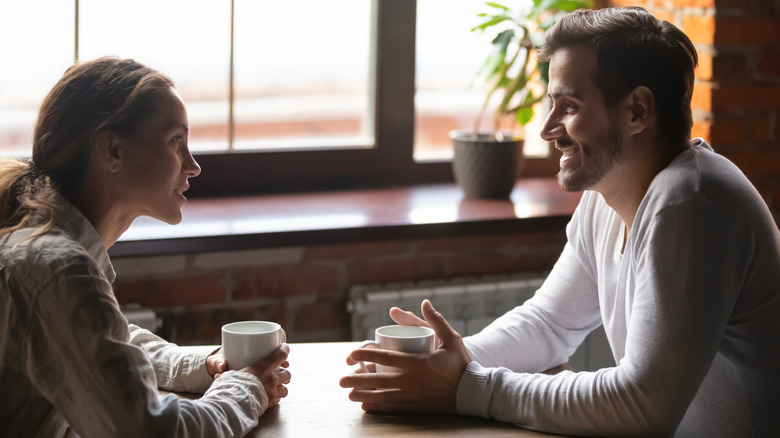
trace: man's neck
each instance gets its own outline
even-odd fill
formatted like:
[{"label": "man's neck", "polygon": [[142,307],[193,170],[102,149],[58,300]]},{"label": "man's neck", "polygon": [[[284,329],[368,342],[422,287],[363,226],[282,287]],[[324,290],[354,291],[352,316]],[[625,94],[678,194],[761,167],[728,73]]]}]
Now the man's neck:
[{"label": "man's neck", "polygon": [[659,173],[668,166],[671,162],[683,149],[671,150],[659,144],[636,147],[626,158],[616,165],[593,190],[600,192],[607,203],[622,219],[626,227],[626,235],[630,232],[638,209],[654,178]]}]

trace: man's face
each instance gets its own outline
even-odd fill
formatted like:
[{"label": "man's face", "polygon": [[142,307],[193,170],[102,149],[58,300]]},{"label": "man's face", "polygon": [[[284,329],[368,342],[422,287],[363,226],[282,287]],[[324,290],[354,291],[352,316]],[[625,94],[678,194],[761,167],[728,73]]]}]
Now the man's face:
[{"label": "man's face", "polygon": [[592,50],[584,46],[571,46],[556,51],[550,59],[549,82],[548,92],[553,106],[541,130],[541,136],[545,141],[555,142],[555,147],[563,153],[560,162],[560,170],[558,174],[559,186],[568,191],[597,190],[619,160],[621,155],[622,139],[615,111],[607,110],[602,92],[597,88],[592,79],[596,68],[595,56]]}]

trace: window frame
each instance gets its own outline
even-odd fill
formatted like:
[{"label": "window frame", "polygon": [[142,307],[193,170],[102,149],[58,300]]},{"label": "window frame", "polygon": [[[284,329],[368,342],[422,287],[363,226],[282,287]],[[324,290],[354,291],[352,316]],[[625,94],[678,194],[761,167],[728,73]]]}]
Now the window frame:
[{"label": "window frame", "polygon": [[[289,151],[199,153],[194,156],[205,171],[191,182],[190,194],[194,196],[215,196],[398,186],[431,183],[452,183],[454,179],[450,161],[416,162],[413,157],[415,114],[415,64],[416,0],[374,0],[371,50],[374,120],[373,131],[375,142],[374,148],[348,148],[304,149]],[[558,158],[551,146],[548,158],[527,158],[521,177],[553,176],[558,168]]]}]

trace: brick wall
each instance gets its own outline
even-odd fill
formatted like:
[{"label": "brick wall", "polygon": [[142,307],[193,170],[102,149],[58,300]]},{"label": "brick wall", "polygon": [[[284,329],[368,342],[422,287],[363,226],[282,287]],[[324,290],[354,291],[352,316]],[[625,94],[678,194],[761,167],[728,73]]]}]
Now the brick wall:
[{"label": "brick wall", "polygon": [[693,135],[705,138],[716,150],[735,162],[757,187],[774,214],[776,221],[780,222],[780,2],[773,0],[614,0],[610,3],[616,6],[633,5],[645,7],[657,17],[669,21],[680,28],[692,39],[698,51],[700,63],[696,73],[696,85],[692,102],[694,118]]},{"label": "brick wall", "polygon": [[352,285],[404,282],[549,270],[565,244],[564,229],[554,231],[511,235],[499,234],[475,237],[444,238],[303,247],[291,247],[172,256],[116,259],[114,263],[117,274],[115,293],[120,303],[136,303],[154,310],[164,322],[159,334],[167,339],[185,345],[219,342],[221,324],[249,319],[272,320],[284,325],[291,342],[320,341],[344,341],[350,339],[350,316],[347,312],[348,293]]}]

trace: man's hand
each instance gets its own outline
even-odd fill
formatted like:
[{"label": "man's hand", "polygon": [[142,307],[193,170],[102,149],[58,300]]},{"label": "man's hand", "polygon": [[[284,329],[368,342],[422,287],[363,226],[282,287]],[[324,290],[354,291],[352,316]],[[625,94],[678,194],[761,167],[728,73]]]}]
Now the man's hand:
[{"label": "man's hand", "polygon": [[[391,319],[399,325],[412,326],[432,327],[424,320],[418,317],[412,312],[403,310],[397,307],[392,307],[389,312]],[[440,348],[442,343],[441,338],[437,335],[435,338],[435,348]]]},{"label": "man's hand", "polygon": [[[430,353],[411,354],[379,349],[356,349],[347,358],[347,364],[353,365],[361,361],[373,362],[402,369],[401,373],[361,373],[344,377],[339,381],[342,387],[353,388],[348,397],[353,401],[361,402],[363,410],[381,412],[422,412],[455,414],[457,389],[463,370],[472,359],[459,334],[453,330],[442,315],[434,309],[430,301],[424,300],[421,307],[424,320],[414,317],[417,322],[409,325],[424,325],[433,328],[442,346]],[[390,316],[397,322],[406,322],[409,315],[399,309],[393,309]]]}]

